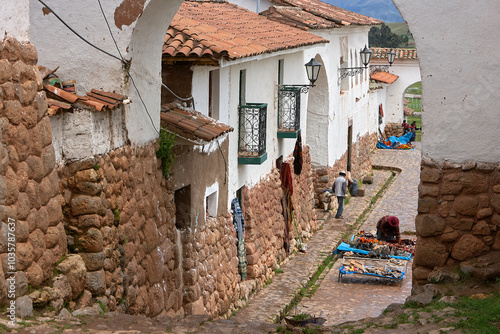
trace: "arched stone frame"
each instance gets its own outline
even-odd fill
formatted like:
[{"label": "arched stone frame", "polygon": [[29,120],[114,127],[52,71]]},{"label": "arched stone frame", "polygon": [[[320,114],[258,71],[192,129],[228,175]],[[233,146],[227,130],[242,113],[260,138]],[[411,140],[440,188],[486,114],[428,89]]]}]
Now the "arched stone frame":
[{"label": "arched stone frame", "polygon": [[[317,80],[314,87],[310,87],[307,100],[307,112],[306,117],[307,119],[306,142],[310,148],[311,161],[314,166],[328,166],[328,161],[329,127],[334,115],[330,115],[329,98],[328,72],[324,65],[322,66]],[[321,56],[318,54],[314,57],[318,62],[323,63]]]},{"label": "arched stone frame", "polygon": [[135,83],[149,112],[148,116],[137,91],[131,82],[128,87],[130,98],[136,103],[130,106],[126,118],[128,132],[131,142],[141,144],[157,138],[160,127],[161,83],[162,78],[161,71],[161,53],[166,32],[183,0],[169,0],[167,5],[164,0],[151,0],[146,4],[142,13],[138,19],[130,38],[129,57],[132,61],[130,72],[134,78]]},{"label": "arched stone frame", "polygon": [[40,64],[53,69],[59,66],[57,73],[60,77],[76,80],[77,93],[84,94],[92,89],[99,89],[129,96],[132,102],[126,109],[126,126],[131,144],[142,145],[158,137],[161,94],[161,52],[165,34],[171,21],[183,0],[110,0],[100,1],[117,45],[113,42],[98,2],[52,2],[48,4],[67,24],[91,43],[119,58],[118,47],[123,57],[129,62],[129,71],[133,78],[133,83],[120,60],[100,52],[83,41],[67,28],[52,14],[37,1],[31,1],[29,6],[30,28],[30,40],[37,48]]},{"label": "arched stone frame", "polygon": [[[493,56],[500,48],[500,39],[484,41],[484,30],[496,31],[500,24],[493,13],[500,11],[500,3],[490,0],[479,3],[462,0],[453,2],[447,1],[437,3],[429,0],[414,4],[401,0],[393,0],[412,32],[418,51],[422,79],[425,135],[422,141],[422,162],[419,191],[418,212],[416,220],[417,244],[413,272],[414,285],[428,284],[430,277],[436,277],[435,272],[448,265],[456,268],[461,262],[477,258],[484,254],[500,249],[500,233],[496,226],[500,219],[500,188],[499,167],[500,145],[491,135],[498,132],[499,123],[496,104],[500,96],[500,82],[497,71],[499,61]],[[463,25],[464,20],[475,20],[476,25]],[[467,223],[462,226],[456,223]]]},{"label": "arched stone frame", "polygon": [[[414,82],[408,85],[407,86],[404,90],[401,97],[401,104],[403,107],[404,109],[404,100],[406,99],[405,96],[407,93],[409,87],[419,82],[420,82],[422,81],[417,81],[415,82]],[[403,113],[403,119],[405,119],[406,114],[405,116]]]}]

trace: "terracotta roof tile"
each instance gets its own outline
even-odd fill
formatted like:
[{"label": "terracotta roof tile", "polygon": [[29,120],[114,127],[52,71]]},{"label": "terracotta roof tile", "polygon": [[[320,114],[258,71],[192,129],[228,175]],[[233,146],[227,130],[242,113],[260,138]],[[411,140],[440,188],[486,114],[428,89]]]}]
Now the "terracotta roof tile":
[{"label": "terracotta roof tile", "polygon": [[[383,23],[383,22],[374,18],[343,9],[319,0],[271,0],[271,2],[279,6],[289,6],[298,8],[311,15],[301,14],[296,14],[293,20],[298,24],[304,25],[313,29],[332,28],[340,26],[357,25],[378,25]],[[282,21],[286,18],[291,19],[292,12],[278,9],[277,11],[273,13],[275,20],[280,16]],[[329,27],[327,22],[331,22]]]},{"label": "terracotta roof tile", "polygon": [[[396,54],[395,60],[418,60],[418,57],[416,49],[395,48],[397,49],[392,49]],[[371,47],[372,54],[371,58],[374,59],[387,59],[387,53],[390,52],[391,48],[383,48]]]},{"label": "terracotta roof tile", "polygon": [[209,56],[216,59],[222,57],[230,59],[235,59],[309,45],[321,43],[328,43],[328,41],[316,35],[270,20],[265,17],[233,4],[224,1],[220,2],[210,1],[185,1],[172,21],[166,35],[163,50],[163,56]]},{"label": "terracotta roof tile", "polygon": [[400,77],[399,76],[392,74],[388,72],[382,71],[378,71],[370,74],[370,78],[377,81],[386,83],[391,84],[396,80]]},{"label": "terracotta roof tile", "polygon": [[47,100],[49,109],[49,115],[51,116],[59,113],[64,110],[71,110],[75,105],[80,104],[92,107],[92,108],[100,111],[106,109],[114,109],[123,103],[128,97],[119,94],[92,89],[86,96],[82,96],[67,92],[59,88],[49,85],[45,85],[44,87],[48,94]]},{"label": "terracotta roof tile", "polygon": [[161,119],[161,126],[178,135],[188,140],[197,141],[201,143],[210,141],[217,138],[225,133],[233,131],[233,128],[225,124],[191,109],[183,108],[173,102],[162,106]]}]

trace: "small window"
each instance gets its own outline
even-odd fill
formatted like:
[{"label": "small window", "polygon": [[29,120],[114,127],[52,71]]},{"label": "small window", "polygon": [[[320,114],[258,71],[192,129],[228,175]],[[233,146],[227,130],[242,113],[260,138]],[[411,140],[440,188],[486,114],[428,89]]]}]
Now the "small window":
[{"label": "small window", "polygon": [[282,85],[283,84],[284,70],[284,59],[280,59],[278,62],[278,85]]},{"label": "small window", "polygon": [[240,74],[239,91],[239,105],[245,105],[246,103],[246,70],[244,69],[245,70],[240,70]]},{"label": "small window", "polygon": [[219,120],[219,101],[220,85],[219,87],[220,81],[220,72],[217,68],[217,70],[213,70],[209,72],[209,117]]},{"label": "small window", "polygon": [[216,182],[215,184],[208,188],[206,192],[205,203],[205,207],[206,217],[217,217],[218,201],[218,185]]}]

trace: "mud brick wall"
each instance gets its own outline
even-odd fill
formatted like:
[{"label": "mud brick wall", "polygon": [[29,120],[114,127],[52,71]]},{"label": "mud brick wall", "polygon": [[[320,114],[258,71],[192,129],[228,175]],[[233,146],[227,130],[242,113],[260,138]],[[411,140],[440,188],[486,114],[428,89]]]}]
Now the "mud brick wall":
[{"label": "mud brick wall", "polygon": [[[372,169],[370,157],[371,152],[377,144],[377,134],[371,135],[367,134],[359,139],[358,143],[352,144],[351,169],[351,174],[352,178],[357,180],[359,184],[362,177],[372,173]],[[334,181],[339,175],[340,170],[347,170],[347,151],[340,159],[336,161],[333,167],[317,167],[312,170],[315,207],[323,207],[320,201],[320,195],[327,189],[331,189]]]},{"label": "mud brick wall", "polygon": [[42,90],[42,82],[37,66],[37,52],[32,44],[19,42],[9,36],[0,43],[0,220],[1,224],[0,243],[0,258],[2,262],[0,269],[0,304],[4,305],[8,301],[6,291],[6,273],[14,271],[7,264],[8,238],[7,222],[9,218],[16,220],[15,230],[16,240],[16,284],[18,297],[26,293],[29,285],[36,287],[41,285],[52,277],[54,265],[66,252],[66,240],[62,220],[61,199],[59,195],[59,181],[55,166],[55,159],[50,122],[46,113],[47,109],[46,95]]},{"label": "mud brick wall", "polygon": [[[424,285],[440,276],[435,274],[447,268],[456,273],[458,268],[465,262],[491,252],[497,252],[500,248],[500,169],[498,165],[470,162],[462,164],[442,163],[438,164],[431,160],[424,158],[421,165],[421,182],[419,186],[418,214],[416,220],[417,246],[414,260],[413,277],[414,285]],[[498,269],[492,272],[498,274]]]},{"label": "mud brick wall", "polygon": [[[273,275],[273,271],[287,256],[284,246],[285,223],[282,211],[282,205],[281,201],[283,192],[281,186],[279,170],[275,168],[267,178],[255,186],[243,192],[242,204],[245,220],[245,238],[247,254],[247,273],[249,278],[256,278],[263,282]],[[303,169],[299,176],[293,172],[293,159],[284,162],[291,164],[293,187],[292,199],[297,223],[302,240],[307,237],[318,228],[315,219],[311,194],[312,190],[311,161],[308,148],[304,145],[303,154]],[[297,239],[297,234],[293,220],[289,227],[289,235],[291,243],[291,252],[298,244],[292,239]]]},{"label": "mud brick wall", "polygon": [[384,134],[385,138],[389,138],[390,136],[394,136],[398,137],[403,135],[404,131],[402,125],[398,123],[389,123],[385,125]]}]

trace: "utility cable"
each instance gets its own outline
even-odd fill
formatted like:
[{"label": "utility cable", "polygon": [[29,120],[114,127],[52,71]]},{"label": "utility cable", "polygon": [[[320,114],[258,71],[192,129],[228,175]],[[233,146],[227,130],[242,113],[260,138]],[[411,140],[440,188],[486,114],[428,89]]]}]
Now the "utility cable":
[{"label": "utility cable", "polygon": [[182,101],[192,101],[194,108],[194,98],[192,96],[187,98],[182,98],[180,97],[176,94],[167,86],[162,82],[162,86],[164,87],[173,95],[178,99]]},{"label": "utility cable", "polygon": [[119,54],[121,58],[122,63],[124,64],[124,68],[130,78],[133,85],[138,95],[141,102],[144,107],[147,114],[155,131],[159,134],[160,134],[159,130],[157,129],[151,116],[139,90],[136,85],[132,75],[131,74],[129,70],[128,62],[124,60],[123,56],[122,55],[112,31],[109,23],[102,7],[101,2],[100,0],[97,0],[103,16],[111,36],[114,43]]},{"label": "utility cable", "polygon": [[85,42],[91,46],[104,53],[108,55],[121,61],[123,61],[124,60],[98,47],[87,40],[79,34],[73,29],[60,17],[47,5],[41,0],[37,0],[55,15],[54,16],[69,29],[77,36]]}]

